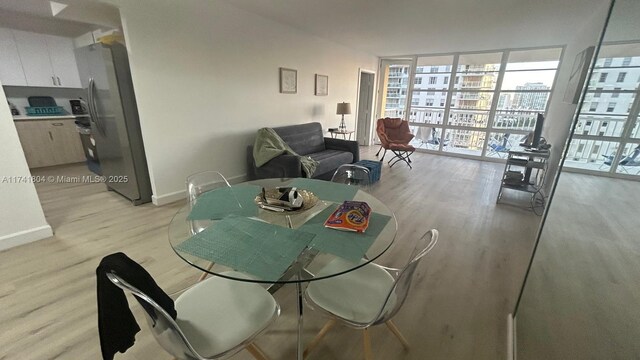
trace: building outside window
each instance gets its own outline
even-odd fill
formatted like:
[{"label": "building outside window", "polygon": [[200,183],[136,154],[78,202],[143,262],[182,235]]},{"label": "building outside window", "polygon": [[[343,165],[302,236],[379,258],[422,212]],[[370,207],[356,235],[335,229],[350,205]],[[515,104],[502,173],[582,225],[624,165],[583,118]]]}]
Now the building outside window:
[{"label": "building outside window", "polygon": [[[640,106],[635,106],[640,95],[640,50],[637,43],[619,43],[615,44],[603,44],[595,63],[594,74],[600,73],[600,78],[612,69],[618,71],[617,76],[610,77],[598,82],[598,88],[593,81],[588,85],[584,101],[591,102],[588,112],[586,106],[578,114],[578,121],[574,133],[575,145],[573,141],[568,150],[565,166],[568,170],[585,171],[594,174],[608,173],[609,176],[620,177],[640,177],[640,172],[633,171],[621,161],[631,154],[640,143]],[[605,111],[593,113],[592,109],[594,104]],[[619,162],[615,163],[616,157]]]},{"label": "building outside window", "polygon": [[[500,154],[491,151],[491,145],[503,142],[504,137],[509,137],[515,145],[535,127],[537,113],[545,113],[553,86],[562,48],[548,48],[532,50],[512,50],[483,53],[469,53],[449,55],[419,56],[414,58],[416,78],[429,78],[421,83],[415,83],[410,94],[409,108],[406,112],[415,136],[413,145],[420,149],[472,156],[499,158]],[[444,140],[434,146],[427,142],[434,136]],[[426,127],[428,131],[417,131]]]}]

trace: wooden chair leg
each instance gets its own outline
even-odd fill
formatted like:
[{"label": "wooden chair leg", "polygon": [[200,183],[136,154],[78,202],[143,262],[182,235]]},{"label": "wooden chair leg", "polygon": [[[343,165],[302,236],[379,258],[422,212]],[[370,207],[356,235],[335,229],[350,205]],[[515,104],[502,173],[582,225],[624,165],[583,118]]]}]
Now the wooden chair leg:
[{"label": "wooden chair leg", "polygon": [[320,342],[323,338],[328,332],[336,323],[336,319],[329,319],[321,329],[314,339],[313,339],[305,349],[303,353],[303,358],[307,359],[306,358],[309,354]]},{"label": "wooden chair leg", "polygon": [[253,343],[252,343],[246,346],[247,351],[256,359],[259,360],[269,360],[269,359],[266,355],[258,346]]},{"label": "wooden chair leg", "polygon": [[204,280],[209,275],[208,271],[210,271],[214,264],[215,263],[211,262],[210,263],[206,269],[207,271],[202,273],[200,277],[198,278],[197,282],[200,282]]},{"label": "wooden chair leg", "polygon": [[370,336],[368,327],[363,330],[363,338],[364,352],[364,356],[365,360],[373,360],[373,356],[372,354]]},{"label": "wooden chair leg", "polygon": [[401,343],[404,348],[408,350],[409,348],[409,344],[405,337],[402,334],[394,323],[390,320],[385,323],[390,330],[397,338]]}]

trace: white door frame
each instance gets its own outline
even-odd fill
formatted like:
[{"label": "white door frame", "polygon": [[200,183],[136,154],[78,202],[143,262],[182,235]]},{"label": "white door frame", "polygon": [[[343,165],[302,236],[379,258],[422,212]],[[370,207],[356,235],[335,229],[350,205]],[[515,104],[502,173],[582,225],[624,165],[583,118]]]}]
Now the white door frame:
[{"label": "white door frame", "polygon": [[[363,68],[359,68],[358,70],[357,91],[356,96],[355,129],[355,139],[357,142],[359,131],[365,131],[365,135],[369,129],[369,136],[365,138],[364,145],[371,145],[373,137],[373,122],[374,110],[376,107],[377,100],[377,96],[375,96],[377,87],[377,76],[376,71]],[[366,126],[361,128],[359,121],[359,107],[360,93],[361,75],[362,73],[371,74],[374,76],[373,82],[372,101],[370,112],[371,116],[367,120]]]}]

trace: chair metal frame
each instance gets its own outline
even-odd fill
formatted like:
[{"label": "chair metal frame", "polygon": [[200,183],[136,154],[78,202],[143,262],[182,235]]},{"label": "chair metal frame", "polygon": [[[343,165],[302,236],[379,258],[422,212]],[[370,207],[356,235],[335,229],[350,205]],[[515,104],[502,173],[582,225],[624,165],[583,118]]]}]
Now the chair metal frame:
[{"label": "chair metal frame", "polygon": [[[315,348],[330,329],[339,321],[350,327],[363,330],[364,353],[365,359],[369,360],[373,358],[372,354],[369,334],[368,329],[373,326],[385,323],[389,329],[398,339],[406,350],[409,348],[409,343],[401,333],[397,327],[391,320],[401,308],[407,298],[415,271],[420,260],[436,246],[438,240],[439,234],[436,229],[431,229],[424,234],[418,241],[411,254],[409,262],[402,268],[398,269],[372,264],[365,266],[377,266],[385,270],[395,279],[378,314],[370,321],[365,323],[361,323],[340,317],[326,310],[314,303],[312,299],[307,295],[305,298],[312,308],[316,308],[331,318],[324,326],[308,346],[304,353],[305,358]],[[393,308],[387,309],[387,305],[394,300]]]},{"label": "chair metal frame", "polygon": [[156,341],[169,353],[177,359],[186,360],[212,360],[230,356],[240,351],[245,348],[258,360],[266,360],[268,359],[262,350],[253,344],[253,340],[276,320],[280,313],[280,306],[276,303],[275,310],[270,321],[262,328],[258,330],[247,339],[233,348],[212,357],[206,357],[198,353],[192,345],[188,338],[173,318],[159,305],[151,298],[147,295],[112,272],[107,272],[107,277],[114,285],[138,298],[152,306],[154,314],[150,314],[145,310],[143,312],[148,325]]},{"label": "chair metal frame", "polygon": [[[400,118],[393,118],[385,117],[377,120],[376,127],[376,132],[381,142],[381,146],[376,154],[376,158],[384,147],[385,150],[380,161],[383,162],[386,155],[387,150],[391,150],[395,155],[388,163],[391,167],[399,161],[404,161],[411,168],[411,161],[410,157],[414,151],[410,151],[398,149],[390,149],[391,144],[408,145],[415,136],[410,130],[408,121]],[[406,132],[402,136],[404,137],[402,138],[391,139],[387,134],[387,128],[386,121],[400,122],[397,128],[405,128]],[[392,164],[392,160],[396,160]]]},{"label": "chair metal frame", "polygon": [[[640,145],[638,145],[632,152],[625,156],[621,158],[618,162],[618,166],[624,173],[631,174],[627,168],[628,167],[633,167],[640,166],[640,160],[635,160],[640,154]],[[610,155],[602,155],[606,160],[600,165],[599,170],[606,165],[607,166],[612,166],[615,157],[615,153]],[[636,174],[636,175],[640,174],[640,168]]]}]

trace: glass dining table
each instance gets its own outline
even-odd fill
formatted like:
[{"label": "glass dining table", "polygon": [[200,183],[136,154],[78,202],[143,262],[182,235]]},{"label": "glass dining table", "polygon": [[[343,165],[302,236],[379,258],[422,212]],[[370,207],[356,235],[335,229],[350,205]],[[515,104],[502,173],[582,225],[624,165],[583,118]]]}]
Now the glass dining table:
[{"label": "glass dining table", "polygon": [[[304,304],[304,284],[341,275],[357,269],[378,258],[390,248],[396,237],[397,223],[394,213],[380,200],[355,186],[310,179],[298,178],[294,179],[261,179],[212,190],[201,195],[195,204],[188,204],[179,210],[169,224],[169,241],[176,254],[187,263],[203,272],[237,281],[267,284],[272,294],[286,284],[295,284],[297,293],[298,326],[297,343],[297,358],[302,360],[303,348],[302,339]],[[365,201],[371,208],[368,228],[362,233],[331,229],[324,226],[325,220],[345,201]],[[295,187],[300,191],[304,190],[311,199],[305,198],[306,203],[301,210],[278,212],[261,208],[258,204],[262,188]],[[321,276],[313,275],[338,257],[349,261],[339,261],[341,267],[330,267],[334,270]]]}]

